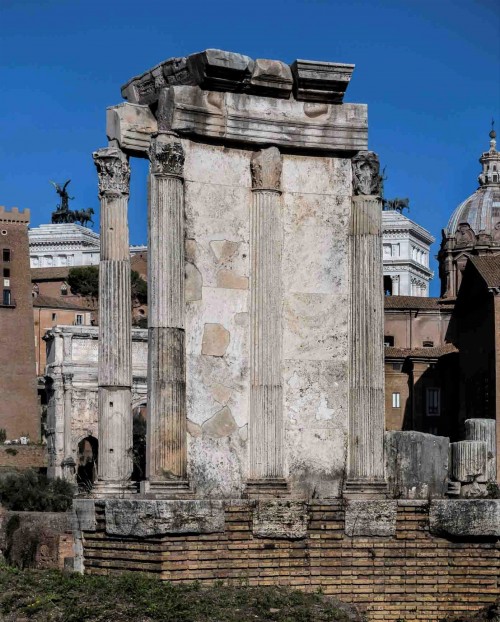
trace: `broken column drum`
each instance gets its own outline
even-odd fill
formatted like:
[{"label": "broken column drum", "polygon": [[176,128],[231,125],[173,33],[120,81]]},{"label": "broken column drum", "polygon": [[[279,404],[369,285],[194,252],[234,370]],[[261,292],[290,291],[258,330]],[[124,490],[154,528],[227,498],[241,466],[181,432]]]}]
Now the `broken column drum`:
[{"label": "broken column drum", "polygon": [[186,409],[184,295],[184,196],[183,179],[184,153],[180,140],[171,133],[161,131],[152,138],[149,154],[151,163],[150,178],[148,261],[149,318],[148,367],[147,476],[151,489],[187,488],[186,475],[187,458],[186,453]]},{"label": "broken column drum", "polygon": [[[380,259],[380,201],[373,188],[360,192],[366,168],[359,163],[353,200],[352,155],[363,153],[371,175],[374,156],[367,156],[367,106],[342,102],[354,66],[299,60],[289,65],[277,60],[257,59],[216,49],[168,60],[129,81],[121,91],[127,102],[107,109],[107,138],[130,156],[150,158],[148,278],[149,310],[147,481],[141,490],[166,499],[185,494],[220,498],[289,494],[299,497],[340,497],[349,444],[351,481],[383,488],[383,388],[381,276],[373,264]],[[348,368],[355,358],[362,389],[357,395],[351,379],[351,428],[358,441],[348,444]],[[347,357],[352,330],[363,343]],[[367,323],[360,334],[357,321],[349,317],[363,312]],[[348,246],[356,262],[357,272],[348,270]],[[368,345],[380,336],[380,348]],[[349,292],[362,288],[358,298]],[[367,219],[373,224],[360,230]],[[377,312],[368,319],[368,308]]]},{"label": "broken column drum", "polygon": [[112,147],[97,151],[93,155],[99,178],[99,194],[101,202],[101,243],[99,273],[99,348],[98,371],[99,450],[97,495],[116,495],[131,490],[130,478],[132,471],[132,425],[131,402],[132,369],[131,334],[131,292],[128,217],[127,213],[129,192],[130,169],[127,156],[119,148]]},{"label": "broken column drum", "polygon": [[363,152],[353,158],[353,196],[349,235],[350,296],[349,353],[349,463],[346,493],[352,495],[376,495],[385,493],[383,434],[385,426],[384,410],[383,308],[381,238],[381,181],[378,158],[373,152]]},{"label": "broken column drum", "polygon": [[465,421],[465,436],[467,441],[484,441],[486,444],[486,477],[489,482],[496,482],[496,419],[475,418],[477,419],[469,419]]}]

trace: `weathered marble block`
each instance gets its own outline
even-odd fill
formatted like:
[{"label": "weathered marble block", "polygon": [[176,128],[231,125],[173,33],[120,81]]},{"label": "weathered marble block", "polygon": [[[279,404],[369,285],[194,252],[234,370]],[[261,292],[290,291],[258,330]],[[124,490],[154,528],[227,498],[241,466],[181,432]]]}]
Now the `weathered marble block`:
[{"label": "weathered marble block", "polygon": [[396,532],[397,501],[379,500],[347,500],[345,510],[345,533],[349,536],[393,536]]},{"label": "weathered marble block", "polygon": [[144,537],[156,535],[223,532],[225,527],[223,502],[215,500],[173,500],[169,501],[153,500],[129,500],[118,499],[105,501],[106,532],[110,535]]},{"label": "weathered marble block", "polygon": [[307,503],[293,501],[281,500],[273,500],[271,501],[258,501],[254,509],[253,514],[252,529],[254,536],[264,538],[293,539],[300,539],[305,538],[307,534],[308,518]]},{"label": "weathered marble block", "polygon": [[496,537],[500,536],[500,499],[459,499],[455,500],[432,500],[430,507],[430,530],[432,534],[462,537],[473,536],[491,536]]}]

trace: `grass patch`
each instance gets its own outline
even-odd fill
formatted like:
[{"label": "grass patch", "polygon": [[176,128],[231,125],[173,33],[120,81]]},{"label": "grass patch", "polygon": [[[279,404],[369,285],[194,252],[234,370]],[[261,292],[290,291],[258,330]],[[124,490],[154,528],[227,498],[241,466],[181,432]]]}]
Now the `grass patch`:
[{"label": "grass patch", "polygon": [[153,622],[363,622],[363,618],[348,607],[318,593],[308,594],[286,588],[270,587],[226,586],[218,583],[210,587],[203,587],[198,583],[175,585],[134,573],[107,577],[70,574],[65,574],[55,571],[20,570],[4,566],[0,570],[0,621],[13,622],[24,618],[32,622]]}]

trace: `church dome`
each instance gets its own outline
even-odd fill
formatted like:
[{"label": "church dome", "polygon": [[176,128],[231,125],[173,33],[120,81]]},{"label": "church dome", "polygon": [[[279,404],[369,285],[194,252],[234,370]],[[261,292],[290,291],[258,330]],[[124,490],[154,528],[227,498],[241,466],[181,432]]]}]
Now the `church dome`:
[{"label": "church dome", "polygon": [[[500,227],[495,230],[495,227],[500,224],[500,185],[495,186],[484,186],[480,188],[457,207],[450,218],[447,227],[447,237],[456,236],[459,231],[460,224],[468,224],[473,233],[476,235],[483,232],[493,237],[496,231],[499,237],[500,235]],[[500,244],[500,237],[498,241]]]},{"label": "church dome", "polygon": [[484,244],[489,242],[500,246],[500,153],[496,149],[496,134],[493,129],[490,133],[490,149],[482,154],[480,160],[483,169],[478,178],[480,186],[475,192],[458,206],[450,217],[445,234],[449,238],[457,238],[457,243],[461,242],[468,246],[478,242]]}]

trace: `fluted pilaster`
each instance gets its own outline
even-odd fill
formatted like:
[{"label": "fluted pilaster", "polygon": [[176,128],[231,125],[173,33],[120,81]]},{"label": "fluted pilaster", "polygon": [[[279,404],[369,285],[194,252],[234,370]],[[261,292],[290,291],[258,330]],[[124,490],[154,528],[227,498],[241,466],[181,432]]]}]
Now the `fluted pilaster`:
[{"label": "fluted pilaster", "polygon": [[250,478],[247,490],[249,494],[278,494],[287,490],[283,476],[282,349],[282,296],[281,273],[282,247],[281,198],[281,181],[282,159],[278,149],[273,147],[254,154],[251,165],[253,186],[253,196],[251,216],[251,306],[250,310],[251,332],[250,367],[251,376],[250,397]]},{"label": "fluted pilaster", "polygon": [[183,177],[184,153],[180,140],[170,133],[161,132],[153,137],[150,150],[151,168],[149,182],[148,278],[149,304],[147,469],[147,475],[151,491],[169,495],[189,490],[186,478],[187,466],[186,444],[187,440],[184,319],[185,310],[184,293],[184,192]]},{"label": "fluted pilaster", "polygon": [[131,344],[131,296],[128,218],[127,211],[128,205],[130,170],[127,157],[117,148],[106,148],[93,153],[99,179],[99,195],[101,202],[101,240],[99,282],[99,347],[98,380],[99,442],[98,483],[95,490],[97,495],[117,495],[132,490],[129,480],[132,470],[132,424],[131,401],[132,369]]},{"label": "fluted pilaster", "polygon": [[370,496],[384,494],[386,487],[384,475],[384,365],[383,342],[383,287],[381,226],[382,222],[379,188],[380,181],[378,161],[375,154],[369,152],[353,158],[353,184],[355,196],[353,195],[349,233],[349,392],[349,419],[348,474],[345,491],[348,496]]}]

